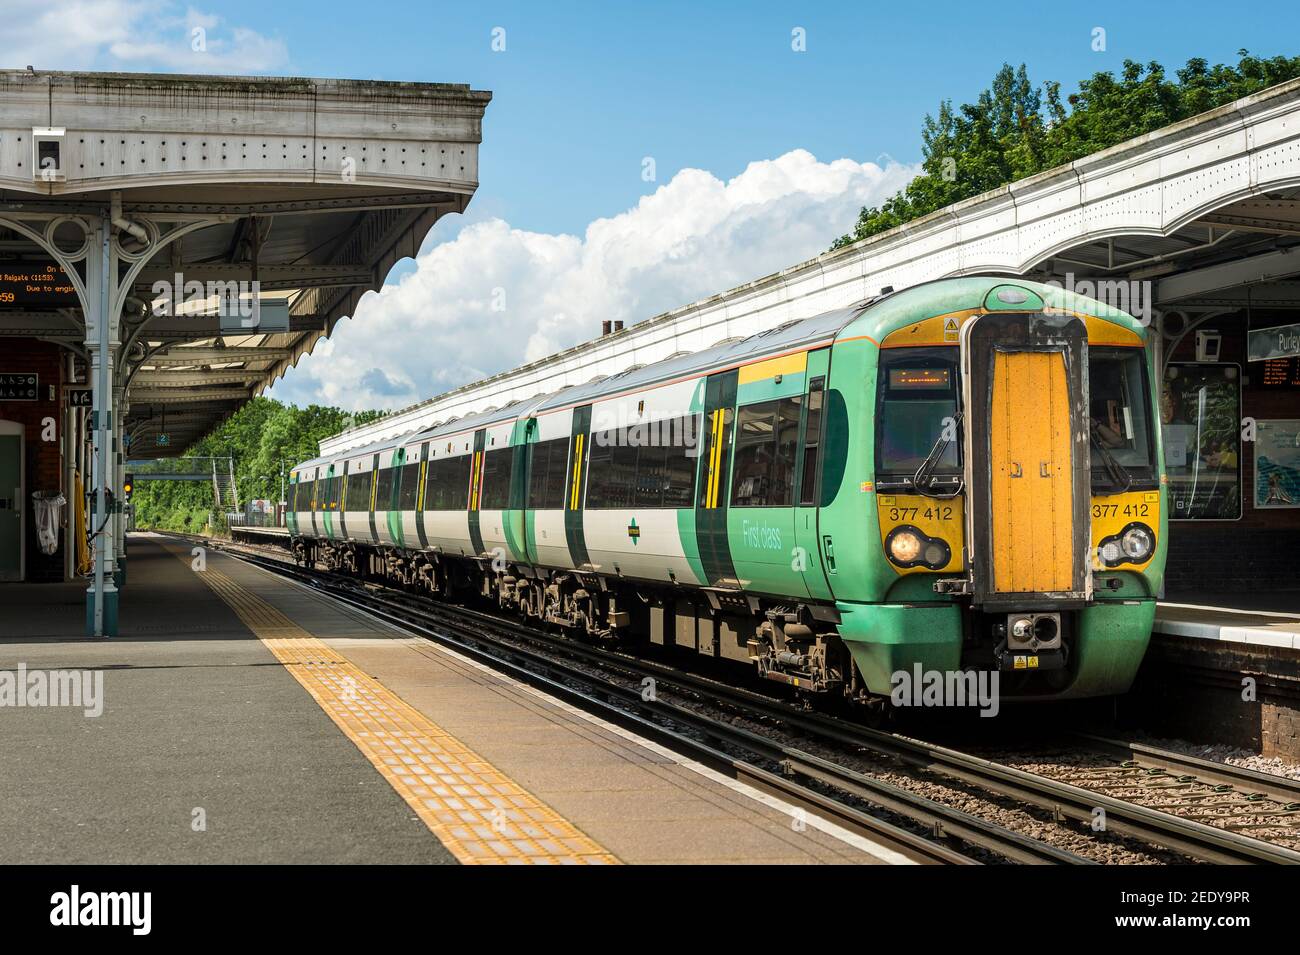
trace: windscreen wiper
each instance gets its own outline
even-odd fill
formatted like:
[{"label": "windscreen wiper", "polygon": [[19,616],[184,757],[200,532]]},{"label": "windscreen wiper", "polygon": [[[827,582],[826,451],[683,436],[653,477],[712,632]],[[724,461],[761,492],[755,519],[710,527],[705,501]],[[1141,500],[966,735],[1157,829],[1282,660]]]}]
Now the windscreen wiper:
[{"label": "windscreen wiper", "polygon": [[[913,476],[912,481],[914,489],[923,495],[938,499],[947,499],[955,497],[962,492],[964,485],[960,477],[954,490],[949,493],[939,493],[933,490],[933,473],[952,440],[942,431],[940,436],[923,462]],[[958,412],[953,418],[952,431],[955,433],[963,418],[963,412]]]},{"label": "windscreen wiper", "polygon": [[1092,446],[1099,452],[1104,467],[1111,482],[1113,491],[1117,493],[1127,492],[1132,484],[1132,474],[1122,465],[1118,461],[1102,443],[1100,439],[1100,425],[1094,421],[1090,429]]}]

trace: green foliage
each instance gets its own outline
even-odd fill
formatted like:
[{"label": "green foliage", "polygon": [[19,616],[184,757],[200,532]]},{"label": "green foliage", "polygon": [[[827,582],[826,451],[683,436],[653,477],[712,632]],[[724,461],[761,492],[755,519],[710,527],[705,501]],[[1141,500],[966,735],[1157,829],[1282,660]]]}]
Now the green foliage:
[{"label": "green foliage", "polygon": [[1003,185],[1067,163],[1299,76],[1300,57],[1258,58],[1241,49],[1238,64],[1209,66],[1206,60],[1194,57],[1170,80],[1159,63],[1140,64],[1126,59],[1120,77],[1100,72],[1080,83],[1078,92],[1062,102],[1059,82],[1046,82],[1041,90],[1030,82],[1023,64],[1016,70],[1006,63],[976,100],[954,109],[950,100],[940,104],[937,117],[926,115],[922,128],[923,172],[878,207],[863,207],[853,233],[840,237],[831,247],[835,250]]},{"label": "green foliage", "polygon": [[[337,408],[314,405],[299,409],[264,397],[255,397],[216,429],[187,449],[186,456],[233,457],[240,502],[256,499],[279,500],[282,466],[287,489],[289,470],[299,462],[318,456],[318,441],[345,429],[381,418],[386,412],[366,411],[350,414]],[[219,531],[224,525],[224,514],[215,513],[211,482],[175,482],[138,480],[133,497],[136,526],[199,532],[206,524]]]}]

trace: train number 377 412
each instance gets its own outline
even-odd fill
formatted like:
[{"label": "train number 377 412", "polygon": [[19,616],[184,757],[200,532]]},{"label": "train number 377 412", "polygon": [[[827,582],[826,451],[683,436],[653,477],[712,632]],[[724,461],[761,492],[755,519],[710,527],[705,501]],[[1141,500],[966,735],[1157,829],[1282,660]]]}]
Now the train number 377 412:
[{"label": "train number 377 412", "polygon": [[1093,504],[1092,509],[1092,518],[1099,518],[1120,516],[1129,517],[1148,517],[1150,506],[1146,504],[1129,504],[1125,505],[1111,504]]}]

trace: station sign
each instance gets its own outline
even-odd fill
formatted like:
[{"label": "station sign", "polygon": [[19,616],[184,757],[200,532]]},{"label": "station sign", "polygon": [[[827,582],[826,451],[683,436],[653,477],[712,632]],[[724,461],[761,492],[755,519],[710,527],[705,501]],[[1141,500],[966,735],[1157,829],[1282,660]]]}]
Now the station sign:
[{"label": "station sign", "polygon": [[1260,329],[1250,329],[1247,333],[1247,355],[1248,361],[1261,363],[1261,369],[1251,377],[1260,387],[1268,389],[1291,389],[1300,388],[1300,323]]},{"label": "station sign", "polygon": [[290,331],[289,305],[287,299],[241,300],[236,307],[230,308],[223,307],[219,311],[220,330],[224,334],[238,334],[281,333]]},{"label": "station sign", "polygon": [[67,406],[73,408],[88,408],[93,406],[93,389],[90,387],[65,387],[64,392]]},{"label": "station sign", "polygon": [[39,401],[39,375],[34,372],[10,372],[0,371],[0,401]]},{"label": "station sign", "polygon": [[1262,361],[1300,356],[1300,323],[1266,328],[1248,330],[1248,361]]}]

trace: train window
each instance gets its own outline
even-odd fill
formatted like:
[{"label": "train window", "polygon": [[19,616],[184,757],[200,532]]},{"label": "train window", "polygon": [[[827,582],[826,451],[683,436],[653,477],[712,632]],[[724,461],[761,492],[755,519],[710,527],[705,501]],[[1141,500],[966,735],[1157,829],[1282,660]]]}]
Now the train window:
[{"label": "train window", "polygon": [[957,348],[940,348],[889,349],[881,363],[876,421],[877,471],[884,476],[911,477],[945,436],[950,438],[935,468],[935,473],[954,473],[960,465],[958,436],[950,433],[958,409],[956,360]]},{"label": "train window", "polygon": [[1093,483],[1098,491],[1127,489],[1137,483],[1154,487],[1153,448],[1149,410],[1150,400],[1145,367],[1145,353],[1140,349],[1096,348],[1089,351],[1089,419]]},{"label": "train window", "polygon": [[694,415],[592,433],[588,470],[587,509],[636,508],[654,509],[690,507],[694,497],[697,429]]},{"label": "train window", "polygon": [[740,507],[753,506],[779,507],[792,505],[798,431],[803,395],[739,407],[737,416],[736,447],[734,456],[731,505]]},{"label": "train window", "polygon": [[565,437],[538,442],[530,445],[529,482],[527,507],[531,509],[563,509],[567,490],[569,438]]},{"label": "train window", "polygon": [[418,461],[413,461],[402,466],[400,478],[401,483],[398,495],[398,511],[415,511],[417,502],[420,465]]},{"label": "train window", "polygon": [[696,416],[687,416],[670,421],[671,433],[666,446],[663,467],[663,484],[662,507],[675,509],[688,508],[692,506],[697,465],[698,429]]},{"label": "train window", "polygon": [[368,511],[370,507],[370,497],[372,481],[372,472],[351,473],[347,478],[345,496],[345,511]]},{"label": "train window", "polygon": [[482,481],[483,485],[480,503],[480,510],[496,510],[505,509],[510,506],[510,494],[514,448],[498,448],[485,453]]},{"label": "train window", "polygon": [[387,511],[391,509],[391,499],[394,481],[395,467],[380,468],[376,481],[375,506],[375,511]]},{"label": "train window", "polygon": [[1241,442],[1241,376],[1238,364],[1170,362],[1166,367],[1159,403],[1163,437],[1164,463],[1168,475],[1169,497],[1172,505],[1171,520],[1236,520],[1242,516]]},{"label": "train window", "polygon": [[800,505],[813,505],[816,501],[816,492],[818,455],[821,443],[822,418],[825,394],[824,389],[825,378],[819,376],[811,380],[808,393],[803,458],[800,479]]},{"label": "train window", "polygon": [[627,429],[614,429],[592,433],[588,463],[588,481],[586,507],[592,509],[628,508],[633,506],[636,486],[636,465],[638,448],[627,443]]},{"label": "train window", "polygon": [[468,487],[472,454],[430,461],[426,471],[426,484],[424,509],[436,511],[466,510],[468,506]]}]

